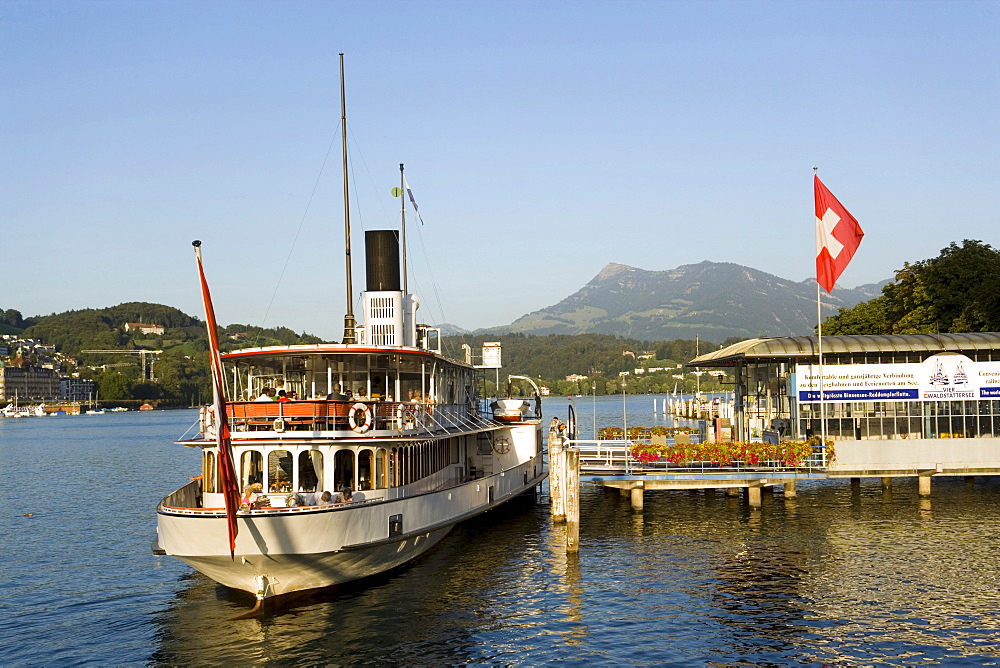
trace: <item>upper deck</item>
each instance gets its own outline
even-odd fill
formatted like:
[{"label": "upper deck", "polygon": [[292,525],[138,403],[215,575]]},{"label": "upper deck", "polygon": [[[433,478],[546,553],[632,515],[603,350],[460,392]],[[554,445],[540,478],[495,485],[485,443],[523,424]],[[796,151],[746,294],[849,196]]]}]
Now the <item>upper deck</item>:
[{"label": "upper deck", "polygon": [[501,426],[481,412],[477,406],[467,403],[449,404],[365,400],[349,401],[317,400],[290,401],[239,401],[227,402],[227,412],[234,440],[257,440],[263,438],[360,438],[425,438],[434,435],[481,432]]}]

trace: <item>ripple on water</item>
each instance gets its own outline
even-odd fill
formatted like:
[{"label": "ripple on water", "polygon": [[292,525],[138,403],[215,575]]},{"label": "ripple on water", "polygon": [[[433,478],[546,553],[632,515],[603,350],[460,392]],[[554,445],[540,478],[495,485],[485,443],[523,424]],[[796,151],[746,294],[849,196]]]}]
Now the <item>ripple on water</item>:
[{"label": "ripple on water", "polygon": [[71,419],[0,421],[0,468],[18,472],[18,487],[0,486],[0,582],[0,650],[6,664],[80,663],[154,665],[569,663],[703,665],[707,662],[773,664],[983,665],[1000,655],[996,558],[1000,545],[1000,482],[980,477],[971,489],[960,479],[936,481],[931,499],[919,499],[915,483],[898,478],[887,496],[877,480],[866,480],[857,494],[845,480],[801,483],[796,500],[766,495],[758,512],[721,493],[646,492],[644,513],[633,515],[628,498],[588,486],[582,490],[581,552],[576,556],[564,553],[564,527],[551,525],[546,505],[516,504],[459,527],[430,554],[407,568],[298,601],[279,616],[236,621],[249,602],[171,559],[150,556],[155,501],[199,471],[198,452],[170,442],[193,422],[194,413],[130,414]]}]

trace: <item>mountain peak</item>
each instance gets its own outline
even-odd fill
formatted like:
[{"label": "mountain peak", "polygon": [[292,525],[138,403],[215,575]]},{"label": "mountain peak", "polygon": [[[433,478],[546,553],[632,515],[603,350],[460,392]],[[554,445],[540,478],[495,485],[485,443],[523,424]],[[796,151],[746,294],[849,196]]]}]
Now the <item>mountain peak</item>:
[{"label": "mountain peak", "polygon": [[610,262],[603,268],[595,278],[593,282],[598,282],[607,280],[622,273],[637,270],[633,267],[615,262]]},{"label": "mountain peak", "polygon": [[[666,270],[650,271],[614,262],[609,263],[585,286],[556,304],[525,315],[504,329],[514,332],[537,334],[603,333],[647,340],[668,340],[674,338],[692,338],[697,333],[707,340],[722,341],[731,337],[788,336],[812,334],[816,323],[816,302],[812,281],[794,282],[764,271],[732,263],[715,263],[707,260]],[[838,308],[849,308],[878,294],[878,286],[839,289],[823,299],[824,315],[834,315]]]}]

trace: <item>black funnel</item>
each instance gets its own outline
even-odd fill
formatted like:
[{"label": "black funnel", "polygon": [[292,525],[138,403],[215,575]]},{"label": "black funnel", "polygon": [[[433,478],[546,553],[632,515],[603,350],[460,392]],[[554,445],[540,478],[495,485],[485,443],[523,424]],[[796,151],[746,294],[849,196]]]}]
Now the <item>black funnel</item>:
[{"label": "black funnel", "polygon": [[374,230],[365,232],[366,258],[366,291],[401,291],[400,282],[399,232],[395,230]]}]

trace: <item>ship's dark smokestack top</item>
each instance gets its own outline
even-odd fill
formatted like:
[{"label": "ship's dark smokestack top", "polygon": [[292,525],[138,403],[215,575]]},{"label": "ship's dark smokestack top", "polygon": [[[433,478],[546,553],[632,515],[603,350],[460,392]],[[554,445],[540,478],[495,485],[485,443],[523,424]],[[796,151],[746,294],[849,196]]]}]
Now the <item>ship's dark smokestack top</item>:
[{"label": "ship's dark smokestack top", "polygon": [[367,291],[401,291],[399,245],[398,230],[374,230],[365,232]]}]

